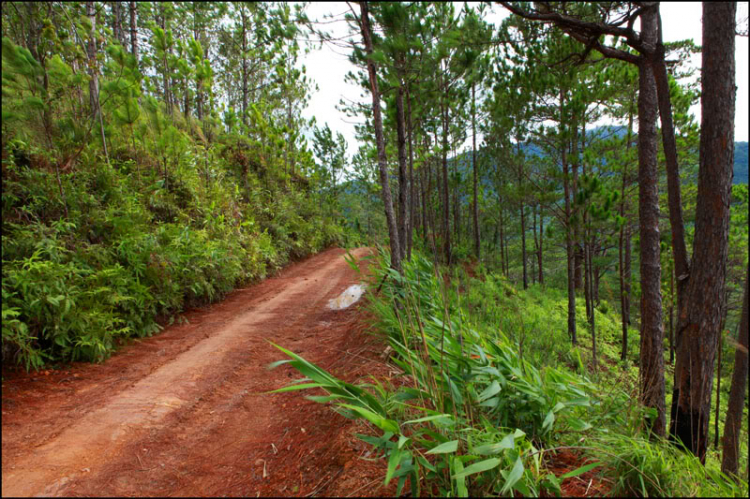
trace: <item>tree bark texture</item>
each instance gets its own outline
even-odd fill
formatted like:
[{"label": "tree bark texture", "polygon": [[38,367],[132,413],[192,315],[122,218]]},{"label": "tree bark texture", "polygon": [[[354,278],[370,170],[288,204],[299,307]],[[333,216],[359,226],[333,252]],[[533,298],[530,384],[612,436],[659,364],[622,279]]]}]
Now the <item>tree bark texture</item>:
[{"label": "tree bark texture", "polygon": [[[657,158],[657,143],[658,139],[656,125],[658,111],[656,89],[651,66],[642,60],[640,65],[638,109],[639,119],[639,213],[641,256],[640,265],[642,297],[641,295],[640,395],[643,405],[656,411],[655,417],[647,422],[654,435],[663,436],[665,429],[665,394],[663,342],[660,251],[658,177]],[[652,9],[645,11],[641,19],[644,41],[655,42],[657,25],[655,11]]]},{"label": "tree bark texture", "polygon": [[665,60],[665,49],[663,43],[662,23],[657,2],[655,7],[658,24],[658,40],[655,51],[649,58],[654,74],[657,87],[659,111],[661,118],[663,147],[666,160],[669,216],[670,221],[673,255],[677,280],[678,311],[684,304],[684,295],[689,274],[689,266],[685,239],[680,186],[679,170],[668,78]]},{"label": "tree bark texture", "polygon": [[137,26],[137,9],[135,1],[130,1],[129,4],[130,28],[131,52],[137,62],[139,60],[138,51]]},{"label": "tree bark texture", "polygon": [[406,103],[407,105],[407,130],[408,140],[409,162],[409,225],[407,233],[407,260],[411,261],[411,255],[413,243],[413,234],[416,226],[414,221],[418,221],[416,214],[416,193],[413,163],[413,129],[411,109],[411,96],[407,85]]},{"label": "tree bark texture", "polygon": [[396,95],[396,106],[398,169],[398,185],[399,189],[398,210],[398,221],[399,247],[401,252],[400,259],[402,260],[406,257],[407,239],[407,232],[409,224],[407,165],[406,137],[405,126],[405,117],[403,101],[404,95],[404,87],[400,83]]},{"label": "tree bark texture", "polygon": [[686,296],[687,303],[678,321],[676,362],[673,400],[671,410],[670,437],[681,440],[701,461],[705,462],[710,414],[710,405],[717,340],[724,314],[726,265],[728,248],[729,210],[734,158],[735,67],[735,21],[736,3],[708,3],[703,3],[703,41],[701,105],[702,111],[694,247]]}]

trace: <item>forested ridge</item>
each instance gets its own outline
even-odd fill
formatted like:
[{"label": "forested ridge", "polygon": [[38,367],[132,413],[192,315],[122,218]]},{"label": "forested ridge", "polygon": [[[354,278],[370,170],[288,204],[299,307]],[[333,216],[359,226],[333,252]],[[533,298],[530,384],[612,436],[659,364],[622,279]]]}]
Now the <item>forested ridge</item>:
[{"label": "forested ridge", "polygon": [[[382,466],[381,480],[389,494],[456,496],[481,495],[748,496],[748,217],[747,142],[735,141],[736,43],[746,42],[747,26],[734,3],[703,3],[702,40],[666,41],[658,2],[347,3],[324,19],[308,19],[306,4],[236,2],[3,3],[2,210],[2,352],[4,363],[28,370],[59,368],[77,360],[101,362],[132,339],[154,335],[192,307],[203,306],[332,245],[378,249],[367,270],[350,255],[348,264],[369,286],[362,312],[386,350],[377,358],[389,371],[354,381],[319,366],[280,338],[267,338],[284,358],[268,367],[297,370],[303,378],[275,392],[302,392],[346,418],[366,422],[367,434],[356,434]],[[356,154],[349,155],[346,137],[330,128],[334,116],[302,117],[316,85],[306,75],[305,56],[317,44],[347,51],[351,69],[346,79],[361,90],[361,101],[340,100],[338,110],[356,121]],[[334,490],[325,476],[311,493]],[[346,36],[329,28],[332,22],[346,27]]]}]

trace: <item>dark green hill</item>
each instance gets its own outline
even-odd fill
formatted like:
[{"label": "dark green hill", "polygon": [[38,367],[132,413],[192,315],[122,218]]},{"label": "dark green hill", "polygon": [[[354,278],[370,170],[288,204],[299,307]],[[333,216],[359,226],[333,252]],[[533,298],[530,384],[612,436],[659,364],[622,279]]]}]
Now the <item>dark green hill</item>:
[{"label": "dark green hill", "polygon": [[748,184],[748,142],[735,142],[734,171],[734,175],[733,184]]}]

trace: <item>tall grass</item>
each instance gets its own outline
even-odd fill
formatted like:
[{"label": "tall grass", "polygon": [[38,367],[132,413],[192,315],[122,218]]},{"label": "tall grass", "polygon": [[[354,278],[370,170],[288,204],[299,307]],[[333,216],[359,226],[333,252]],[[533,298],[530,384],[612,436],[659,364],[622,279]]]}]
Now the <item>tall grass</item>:
[{"label": "tall grass", "polygon": [[[409,483],[412,495],[435,494],[443,496],[560,494],[562,480],[598,467],[614,485],[614,492],[669,496],[676,490],[696,490],[732,493],[739,490],[719,473],[704,478],[716,486],[684,489],[664,477],[685,463],[670,457],[672,465],[658,468],[655,459],[666,459],[665,444],[652,444],[652,456],[639,462],[639,424],[644,412],[622,389],[603,390],[583,373],[581,358],[577,357],[580,374],[524,354],[522,325],[515,321],[482,322],[468,312],[432,263],[418,253],[404,265],[403,277],[391,269],[383,253],[373,266],[374,282],[383,284],[379,293],[370,296],[369,305],[376,319],[375,329],[383,334],[394,353],[390,361],[400,368],[404,381],[385,385],[377,381],[357,386],[342,381],[283,347],[276,346],[291,358],[274,363],[294,366],[305,377],[276,392],[323,388],[329,395],[307,397],[318,402],[334,402],[335,410],[346,417],[367,419],[377,430],[377,436],[360,435],[361,439],[375,447],[387,462],[385,482],[397,479],[397,495]],[[581,467],[558,477],[545,469],[545,456],[561,446],[585,451]],[[616,453],[603,450],[615,442],[619,447]],[[546,340],[557,341],[552,330]],[[534,352],[544,351],[536,347],[526,350]],[[510,314],[524,311],[506,310]]]}]

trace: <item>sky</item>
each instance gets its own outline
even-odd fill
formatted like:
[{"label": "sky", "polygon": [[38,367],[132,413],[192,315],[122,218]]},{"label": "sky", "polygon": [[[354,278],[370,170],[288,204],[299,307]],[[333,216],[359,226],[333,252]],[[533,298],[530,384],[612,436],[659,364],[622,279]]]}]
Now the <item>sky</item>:
[{"label": "sky", "polygon": [[[307,118],[315,117],[319,127],[327,123],[334,133],[341,132],[348,143],[348,156],[354,155],[358,149],[354,127],[356,120],[335,109],[341,100],[371,103],[371,96],[358,86],[345,82],[345,75],[355,68],[348,60],[350,50],[326,43],[300,58],[300,63],[305,65],[308,77],[317,83],[318,90],[313,90],[310,101],[303,114]],[[690,39],[700,46],[702,40],[701,26],[702,5],[698,2],[662,2],[661,11],[665,42]],[[735,141],[748,141],[748,37],[736,37],[736,79],[737,89],[735,123]],[[316,25],[320,28],[325,28],[335,36],[341,37],[347,35],[349,30],[342,14],[350,10],[346,2],[312,2],[307,9],[308,17],[314,21],[323,21],[326,14],[334,14],[339,21],[325,20],[326,24]],[[498,24],[510,14],[501,5],[493,4],[491,11],[485,18],[489,23]],[[747,27],[748,3],[738,2],[738,20],[744,19]],[[700,103],[690,109],[700,124]],[[692,56],[691,64],[700,69],[700,54]],[[461,9],[463,2],[454,2],[457,12]],[[361,42],[360,38],[356,36],[356,41]]]}]

